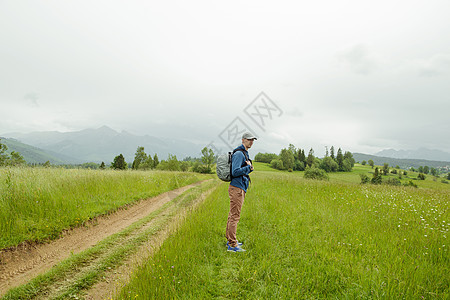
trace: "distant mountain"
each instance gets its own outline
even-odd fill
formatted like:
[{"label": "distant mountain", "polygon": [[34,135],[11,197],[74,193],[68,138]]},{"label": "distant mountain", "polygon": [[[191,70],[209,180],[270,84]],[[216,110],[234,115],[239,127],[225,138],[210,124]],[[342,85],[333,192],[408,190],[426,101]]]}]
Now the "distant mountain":
[{"label": "distant mountain", "polygon": [[82,162],[102,162],[111,163],[116,155],[123,154],[127,162],[130,163],[134,160],[135,153],[138,146],[144,146],[146,154],[150,154],[153,156],[156,152],[160,159],[165,159],[169,154],[176,155],[178,159],[182,159],[187,156],[197,157],[201,155],[201,146],[186,141],[163,138],[159,138],[147,135],[143,136],[134,135],[125,131],[118,132],[106,126],[95,129],[89,129],[73,132],[60,132],[54,131],[25,133],[13,133],[3,134],[3,136],[15,139],[23,143],[62,155],[73,158]]},{"label": "distant mountain", "polygon": [[398,166],[403,169],[407,169],[411,167],[417,168],[421,166],[425,166],[437,168],[440,167],[450,166],[450,162],[444,161],[438,161],[419,159],[404,159],[388,157],[384,157],[359,153],[352,153],[354,158],[358,162],[362,162],[363,160],[367,161],[371,159],[373,160],[375,165],[383,166],[385,162],[392,166]]},{"label": "distant mountain", "polygon": [[385,157],[405,159],[421,159],[439,161],[445,161],[450,162],[450,153],[438,150],[432,150],[425,148],[420,148],[416,150],[402,150],[386,149],[374,154],[376,156],[380,156]]},{"label": "distant mountain", "polygon": [[77,159],[61,154],[55,153],[51,151],[42,149],[29,145],[20,142],[14,139],[10,138],[1,138],[1,143],[6,145],[9,148],[6,152],[10,154],[12,151],[19,152],[24,158],[27,163],[44,163],[48,161],[52,164],[75,164],[83,162]]}]

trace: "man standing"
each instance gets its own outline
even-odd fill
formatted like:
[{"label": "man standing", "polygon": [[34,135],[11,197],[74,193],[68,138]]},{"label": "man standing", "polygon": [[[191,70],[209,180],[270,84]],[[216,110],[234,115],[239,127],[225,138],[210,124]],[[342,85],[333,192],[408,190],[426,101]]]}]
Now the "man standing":
[{"label": "man standing", "polygon": [[242,137],[242,144],[233,151],[231,167],[231,182],[228,190],[230,201],[230,209],[227,222],[226,233],[228,251],[235,252],[241,252],[246,251],[241,247],[243,243],[239,243],[236,237],[237,225],[240,219],[241,210],[250,180],[249,175],[253,170],[253,166],[248,154],[248,148],[249,150],[257,138],[247,131]]}]

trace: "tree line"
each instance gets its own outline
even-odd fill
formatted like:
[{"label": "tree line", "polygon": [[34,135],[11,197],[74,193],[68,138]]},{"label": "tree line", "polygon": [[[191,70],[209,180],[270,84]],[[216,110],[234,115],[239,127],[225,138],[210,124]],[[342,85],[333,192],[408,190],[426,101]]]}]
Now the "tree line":
[{"label": "tree line", "polygon": [[[139,146],[136,151],[134,159],[130,167],[133,170],[150,170],[152,169],[174,171],[185,171],[192,170],[193,172],[204,173],[212,173],[212,168],[215,162],[215,158],[213,150],[206,147],[202,149],[202,155],[201,159],[188,157],[181,161],[177,159],[176,155],[168,154],[168,159],[159,161],[158,155],[155,153],[153,157],[149,154],[145,153],[145,147]],[[123,155],[120,154],[114,158],[110,168],[117,170],[124,170],[129,168],[129,167]]]},{"label": "tree line", "polygon": [[275,169],[293,171],[304,171],[309,168],[311,169],[318,168],[328,173],[331,172],[350,172],[354,166],[355,160],[351,152],[347,151],[343,153],[342,149],[339,147],[336,153],[334,146],[331,146],[330,151],[327,146],[325,157],[321,159],[315,156],[312,147],[309,151],[307,157],[304,149],[296,148],[292,143],[288,147],[281,150],[279,155],[272,153],[257,153],[254,161],[268,163]]}]

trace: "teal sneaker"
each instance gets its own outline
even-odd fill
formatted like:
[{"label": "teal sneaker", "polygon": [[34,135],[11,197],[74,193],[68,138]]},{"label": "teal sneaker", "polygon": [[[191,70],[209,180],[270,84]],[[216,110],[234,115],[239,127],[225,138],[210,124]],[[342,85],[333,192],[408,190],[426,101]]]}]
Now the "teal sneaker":
[{"label": "teal sneaker", "polygon": [[235,247],[231,247],[229,244],[228,247],[227,251],[232,252],[244,252],[247,251],[239,246],[239,245]]}]

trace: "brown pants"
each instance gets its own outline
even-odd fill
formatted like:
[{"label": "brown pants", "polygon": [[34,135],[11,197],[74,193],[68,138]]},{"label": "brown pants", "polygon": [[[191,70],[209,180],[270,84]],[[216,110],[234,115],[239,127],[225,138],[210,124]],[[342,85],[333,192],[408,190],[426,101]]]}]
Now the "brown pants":
[{"label": "brown pants", "polygon": [[230,185],[228,190],[229,194],[230,202],[230,209],[228,217],[227,225],[226,230],[226,237],[231,247],[236,247],[238,242],[236,237],[237,225],[240,219],[241,209],[244,201],[245,195],[245,191],[239,188]]}]

